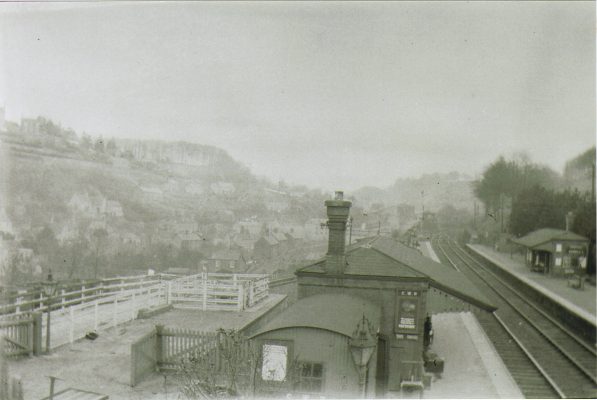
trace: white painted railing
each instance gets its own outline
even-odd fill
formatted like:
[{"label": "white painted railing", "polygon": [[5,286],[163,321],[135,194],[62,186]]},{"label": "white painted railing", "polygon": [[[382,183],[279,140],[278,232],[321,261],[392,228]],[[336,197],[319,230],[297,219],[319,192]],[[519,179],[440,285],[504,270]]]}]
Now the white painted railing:
[{"label": "white painted railing", "polygon": [[[123,293],[119,293],[92,301],[79,304],[63,309],[51,312],[51,341],[50,346],[53,348],[73,342],[83,337],[89,332],[114,327],[137,318],[139,310],[166,304],[165,284],[161,283],[153,286],[130,290]],[[44,312],[42,333],[44,344],[46,330],[47,314]]]},{"label": "white painted railing", "polygon": [[[253,306],[268,296],[268,275],[258,274],[210,274],[204,273],[167,280],[146,280],[130,283],[130,279],[120,277],[121,283],[61,293],[52,299],[51,308],[51,349],[72,342],[83,337],[89,332],[110,328],[137,318],[139,310],[168,304],[176,308],[187,308],[199,310],[240,311]],[[39,299],[20,303],[21,306],[26,305],[37,311],[47,311],[48,301],[42,295]],[[42,340],[45,345],[47,313],[44,312],[42,323]],[[1,316],[5,318],[24,313],[19,311]],[[68,296],[79,296],[71,300]]]}]

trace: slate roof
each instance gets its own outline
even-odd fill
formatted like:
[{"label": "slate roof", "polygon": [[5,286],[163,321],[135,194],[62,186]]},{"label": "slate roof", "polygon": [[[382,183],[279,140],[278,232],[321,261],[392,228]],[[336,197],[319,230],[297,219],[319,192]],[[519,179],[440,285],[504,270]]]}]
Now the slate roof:
[{"label": "slate roof", "polygon": [[364,314],[376,330],[380,326],[381,308],[361,298],[340,294],[325,294],[311,296],[301,299],[295,303],[251,336],[254,337],[263,333],[280,329],[303,327],[320,329],[338,333],[350,337]]},{"label": "slate roof", "polygon": [[[346,252],[347,265],[344,274],[359,277],[409,278],[415,280],[427,280],[431,286],[485,309],[492,311],[496,308],[463,274],[453,269],[424,256],[417,251],[390,238],[378,236],[377,237],[364,239],[349,247]],[[298,276],[305,274],[325,274],[325,257],[308,266],[302,268],[297,271]]]},{"label": "slate roof", "polygon": [[588,239],[582,236],[569,231],[549,228],[544,228],[532,232],[518,239],[512,239],[513,242],[530,248],[536,247],[548,242],[556,240],[567,241],[565,240],[582,241],[588,241]]}]

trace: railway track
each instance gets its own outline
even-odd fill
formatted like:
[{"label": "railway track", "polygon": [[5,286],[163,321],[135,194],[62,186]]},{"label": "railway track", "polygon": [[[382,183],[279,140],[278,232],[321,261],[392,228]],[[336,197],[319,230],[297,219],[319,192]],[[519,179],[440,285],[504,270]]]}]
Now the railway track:
[{"label": "railway track", "polygon": [[594,345],[586,343],[579,337],[552,318],[484,266],[459,246],[450,241],[442,240],[433,242],[441,258],[448,261],[452,266],[466,275],[499,308],[493,315],[478,315],[479,320],[526,398],[595,398],[597,394],[597,358]]}]

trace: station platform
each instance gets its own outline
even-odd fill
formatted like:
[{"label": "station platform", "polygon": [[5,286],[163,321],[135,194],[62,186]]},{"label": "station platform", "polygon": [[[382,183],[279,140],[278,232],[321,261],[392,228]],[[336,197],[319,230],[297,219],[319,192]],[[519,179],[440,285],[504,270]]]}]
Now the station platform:
[{"label": "station platform", "polygon": [[540,273],[530,271],[526,266],[522,255],[518,254],[501,253],[487,246],[476,244],[467,244],[469,248],[478,254],[490,261],[497,266],[511,273],[530,286],[556,302],[574,314],[595,325],[597,321],[596,315],[597,309],[596,299],[597,291],[595,287],[588,284],[584,285],[584,289],[576,289],[568,286],[566,279],[549,276],[544,275]]},{"label": "station platform", "polygon": [[423,241],[421,242],[420,243],[420,249],[423,255],[431,259],[436,262],[441,263],[441,262],[434,251],[431,245],[431,241]]},{"label": "station platform", "polygon": [[[488,337],[474,315],[468,311],[461,313],[440,313],[432,316],[433,328],[435,336],[431,349],[441,357],[445,359],[445,370],[441,377],[434,377],[430,387],[423,392],[423,398],[525,398]],[[437,262],[440,262],[430,243],[426,241],[421,243],[421,253]],[[392,397],[405,397],[401,392]]]},{"label": "station platform", "polygon": [[424,390],[423,398],[525,398],[489,339],[473,314],[469,312],[462,313],[445,313],[434,315],[432,319],[435,336],[431,349],[441,357],[445,359],[445,370],[441,377],[433,377],[430,388]]}]

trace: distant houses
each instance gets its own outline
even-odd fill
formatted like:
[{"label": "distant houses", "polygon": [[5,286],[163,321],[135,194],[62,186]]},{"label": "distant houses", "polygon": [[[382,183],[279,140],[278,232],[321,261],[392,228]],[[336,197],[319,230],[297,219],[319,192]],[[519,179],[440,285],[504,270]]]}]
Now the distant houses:
[{"label": "distant houses", "polygon": [[208,260],[208,266],[210,271],[219,272],[233,272],[246,271],[247,263],[241,251],[233,249],[227,249],[225,250],[221,250],[214,252]]},{"label": "distant houses", "polygon": [[67,205],[74,213],[86,214],[86,216],[93,218],[104,216],[114,217],[119,218],[124,216],[122,205],[117,200],[109,200],[99,195],[91,195],[87,192],[75,193],[70,199]]},{"label": "distant houses", "polygon": [[232,183],[228,182],[217,182],[212,184],[211,183],[210,188],[213,193],[217,195],[231,195],[235,193],[236,189],[234,185]]}]

